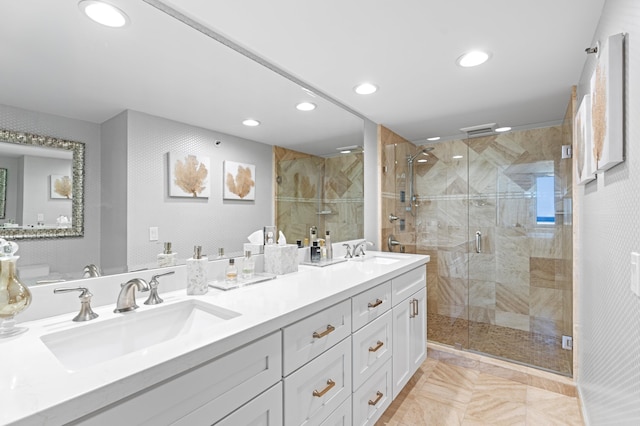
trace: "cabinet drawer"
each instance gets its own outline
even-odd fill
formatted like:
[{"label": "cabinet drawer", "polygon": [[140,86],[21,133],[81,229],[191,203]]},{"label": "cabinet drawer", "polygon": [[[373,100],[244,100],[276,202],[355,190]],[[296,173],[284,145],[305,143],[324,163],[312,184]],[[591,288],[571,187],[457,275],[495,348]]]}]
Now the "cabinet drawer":
[{"label": "cabinet drawer", "polygon": [[303,425],[320,425],[351,393],[351,339],[347,338],[294,373],[284,379],[285,422],[286,426]]},{"label": "cabinet drawer", "polygon": [[236,426],[240,425],[253,426],[274,426],[283,424],[282,386],[280,382],[231,414],[216,424],[216,426]]},{"label": "cabinet drawer", "polygon": [[322,422],[320,426],[351,426],[352,422],[352,400],[350,395],[326,420]]},{"label": "cabinet drawer", "polygon": [[351,302],[349,299],[323,310],[283,329],[283,372],[285,377],[309,361],[313,359],[351,334]]},{"label": "cabinet drawer", "polygon": [[392,305],[395,306],[403,300],[422,288],[426,288],[426,266],[421,266],[397,277],[392,279]]},{"label": "cabinet drawer", "polygon": [[373,425],[382,415],[392,402],[391,360],[388,360],[385,364],[370,377],[353,395],[353,406],[352,410],[353,414],[353,426],[368,425]]},{"label": "cabinet drawer", "polygon": [[357,295],[352,298],[352,330],[356,331],[365,325],[378,317],[391,308],[391,282],[389,281]]},{"label": "cabinet drawer", "polygon": [[170,424],[174,422],[178,425],[211,425],[276,383],[281,379],[281,334],[277,332],[224,355],[135,396],[126,399],[82,420],[77,424],[90,425],[124,424],[149,425]]},{"label": "cabinet drawer", "polygon": [[353,388],[357,389],[382,365],[392,356],[392,318],[391,311],[387,311],[385,314],[363,328],[353,334],[352,341],[353,363]]}]

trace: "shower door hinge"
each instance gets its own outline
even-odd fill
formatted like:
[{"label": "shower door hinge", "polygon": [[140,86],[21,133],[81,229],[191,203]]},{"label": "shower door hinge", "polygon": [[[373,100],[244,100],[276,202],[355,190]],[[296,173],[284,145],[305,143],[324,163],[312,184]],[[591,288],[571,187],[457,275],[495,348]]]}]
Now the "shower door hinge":
[{"label": "shower door hinge", "polygon": [[572,158],[572,149],[571,145],[562,145],[562,154],[561,158],[564,159],[568,159]]},{"label": "shower door hinge", "polygon": [[573,343],[572,342],[572,337],[570,336],[564,336],[563,334],[562,339],[562,349],[568,350],[572,350]]}]

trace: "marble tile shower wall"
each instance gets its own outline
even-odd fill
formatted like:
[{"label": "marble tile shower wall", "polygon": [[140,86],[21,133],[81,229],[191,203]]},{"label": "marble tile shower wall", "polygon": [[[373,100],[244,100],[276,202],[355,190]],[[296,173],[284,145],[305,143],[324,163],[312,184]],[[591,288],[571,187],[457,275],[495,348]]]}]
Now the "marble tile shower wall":
[{"label": "marble tile shower wall", "polygon": [[[572,335],[571,309],[572,303],[572,231],[570,211],[571,162],[559,159],[565,133],[560,126],[465,140],[458,140],[435,144],[428,163],[416,166],[416,191],[419,195],[419,212],[416,222],[416,252],[432,255],[428,280],[428,308],[430,312],[454,318],[467,318],[471,321],[497,325],[550,336]],[[555,224],[538,224],[536,214],[536,177],[555,175]],[[482,253],[476,253],[473,246],[476,231],[482,232],[483,241]]]},{"label": "marble tile shower wall", "polygon": [[[403,250],[408,253],[415,253],[415,217],[406,210],[409,201],[408,186],[408,169],[407,156],[414,154],[417,149],[415,145],[383,126],[378,125],[378,134],[382,169],[381,184],[381,208],[382,212],[381,235],[381,250],[387,250],[387,238],[391,235],[400,242]],[[389,222],[390,213],[400,218],[394,222]],[[402,192],[404,192],[404,201],[402,201]],[[396,246],[393,251],[400,251]],[[400,225],[402,219],[405,226]]]},{"label": "marble tile shower wall", "polygon": [[356,239],[364,233],[363,211],[363,154],[355,154],[329,158],[318,157],[274,146],[274,155],[276,166],[277,185],[276,192],[276,214],[278,226],[292,244],[298,239],[303,239],[309,235],[309,228],[314,225],[318,226],[320,235],[324,235],[326,230],[331,230],[332,241],[342,241]]}]

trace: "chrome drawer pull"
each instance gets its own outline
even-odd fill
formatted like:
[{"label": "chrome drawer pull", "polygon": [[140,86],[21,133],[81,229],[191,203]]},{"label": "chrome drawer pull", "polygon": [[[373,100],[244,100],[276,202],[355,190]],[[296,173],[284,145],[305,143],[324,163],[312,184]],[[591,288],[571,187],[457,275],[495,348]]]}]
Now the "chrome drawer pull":
[{"label": "chrome drawer pull", "polygon": [[376,394],[377,395],[375,400],[369,400],[368,403],[370,405],[375,406],[380,400],[383,396],[383,393],[379,391],[377,391]]},{"label": "chrome drawer pull", "polygon": [[327,325],[327,326],[326,330],[320,333],[316,332],[313,333],[312,337],[315,338],[322,338],[334,331],[335,331],[335,327],[331,325]]},{"label": "chrome drawer pull", "polygon": [[382,341],[377,341],[377,343],[375,347],[369,347],[369,352],[375,352],[381,348],[384,344]]},{"label": "chrome drawer pull", "polygon": [[322,391],[314,390],[313,392],[313,396],[316,397],[321,397],[325,394],[331,389],[335,386],[335,382],[333,380],[329,379],[327,381],[327,385]]},{"label": "chrome drawer pull", "polygon": [[382,304],[383,302],[383,301],[379,299],[375,299],[377,300],[373,303],[369,302],[368,304],[368,308],[374,308]]}]

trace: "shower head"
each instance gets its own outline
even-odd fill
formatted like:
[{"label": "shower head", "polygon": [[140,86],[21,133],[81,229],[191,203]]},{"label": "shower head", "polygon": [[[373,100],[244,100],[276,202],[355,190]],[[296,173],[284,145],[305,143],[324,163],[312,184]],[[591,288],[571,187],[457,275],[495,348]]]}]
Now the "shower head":
[{"label": "shower head", "polygon": [[408,156],[407,160],[408,160],[409,163],[412,163],[418,156],[423,155],[428,155],[428,152],[432,151],[435,148],[431,147],[427,147],[427,148],[422,149],[412,156]]}]

